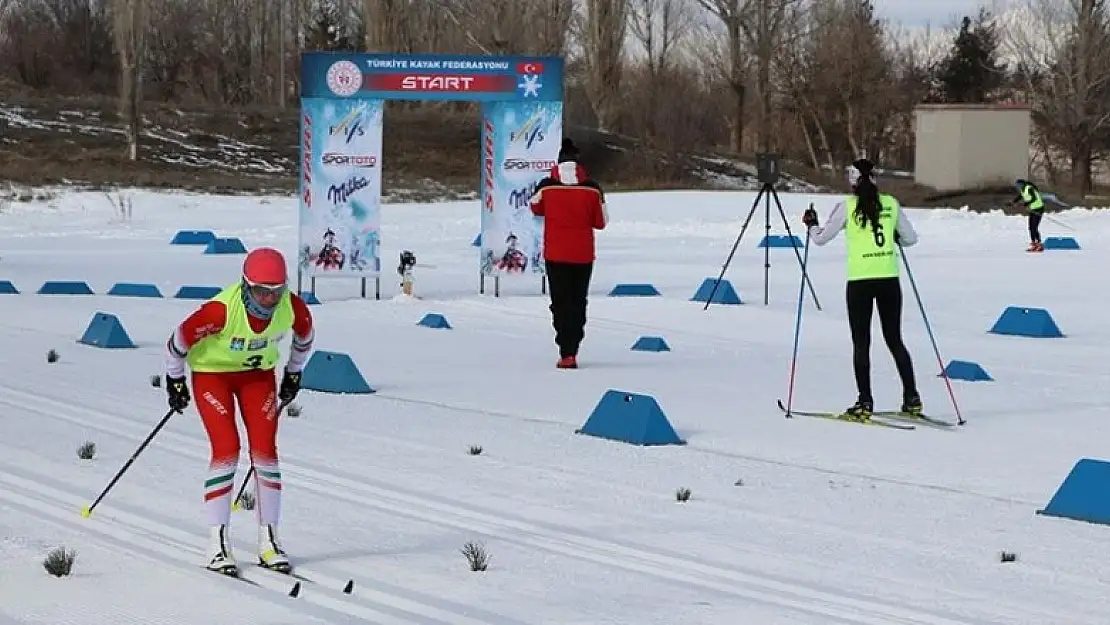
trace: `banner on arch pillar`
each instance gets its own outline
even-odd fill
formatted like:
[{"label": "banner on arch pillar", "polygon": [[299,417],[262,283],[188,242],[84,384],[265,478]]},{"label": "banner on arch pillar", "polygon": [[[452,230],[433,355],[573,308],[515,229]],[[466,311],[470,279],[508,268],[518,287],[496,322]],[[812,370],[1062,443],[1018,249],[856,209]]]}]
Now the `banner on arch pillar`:
[{"label": "banner on arch pillar", "polygon": [[380,274],[381,172],[383,105],[382,100],[303,98],[301,114],[301,168],[298,246],[298,267],[301,275],[309,277],[371,277]]},{"label": "banner on arch pillar", "polygon": [[543,219],[533,216],[530,209],[530,200],[541,180],[549,175],[556,162],[562,139],[562,103],[558,101],[533,101],[485,102],[482,107],[480,204],[481,208],[481,237],[480,268],[483,276],[528,275],[541,275],[545,272],[542,259]]}]

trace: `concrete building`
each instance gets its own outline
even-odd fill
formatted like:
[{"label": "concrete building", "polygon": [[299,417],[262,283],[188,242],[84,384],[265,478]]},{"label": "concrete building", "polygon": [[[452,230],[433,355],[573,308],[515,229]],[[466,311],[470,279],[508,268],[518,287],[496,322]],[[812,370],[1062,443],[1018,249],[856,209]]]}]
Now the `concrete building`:
[{"label": "concrete building", "polygon": [[1022,104],[929,104],[915,107],[915,182],[942,191],[953,191],[989,186],[1005,186],[1029,175],[1031,118],[1029,106]]}]

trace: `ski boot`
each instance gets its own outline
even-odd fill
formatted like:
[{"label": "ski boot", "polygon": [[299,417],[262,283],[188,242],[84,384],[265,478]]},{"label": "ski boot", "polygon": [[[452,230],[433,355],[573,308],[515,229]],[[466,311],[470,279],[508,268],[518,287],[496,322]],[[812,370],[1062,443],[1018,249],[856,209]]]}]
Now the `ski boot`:
[{"label": "ski boot", "polygon": [[238,567],[227,539],[227,524],[210,527],[210,540],[206,568],[211,571],[231,576],[238,576]]},{"label": "ski boot", "polygon": [[1035,253],[1043,252],[1044,248],[1043,243],[1038,241],[1033,241],[1035,242],[1031,242],[1030,247],[1025,251]]},{"label": "ski boot", "polygon": [[259,565],[265,568],[283,573],[292,573],[292,567],[287,555],[281,547],[278,540],[276,525],[262,524],[259,529]]},{"label": "ski boot", "polygon": [[842,419],[852,421],[865,422],[870,421],[873,411],[873,401],[869,400],[858,400],[855,404],[844,411],[841,416]]},{"label": "ski boot", "polygon": [[919,395],[915,394],[905,396],[900,411],[902,415],[910,417],[920,417],[923,413],[923,405]]}]

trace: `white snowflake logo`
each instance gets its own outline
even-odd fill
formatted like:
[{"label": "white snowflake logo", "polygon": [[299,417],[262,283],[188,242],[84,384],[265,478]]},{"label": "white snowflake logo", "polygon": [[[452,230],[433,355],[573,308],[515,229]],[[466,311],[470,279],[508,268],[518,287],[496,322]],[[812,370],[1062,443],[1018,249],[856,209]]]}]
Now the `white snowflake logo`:
[{"label": "white snowflake logo", "polygon": [[538,97],[538,91],[543,85],[539,81],[540,77],[537,73],[533,75],[524,75],[522,78],[522,82],[517,85],[518,89],[522,89],[524,97]]},{"label": "white snowflake logo", "polygon": [[356,63],[346,60],[342,60],[334,63],[330,66],[326,74],[326,82],[329,89],[337,96],[346,97],[354,95],[361,89],[363,80],[361,71]]}]

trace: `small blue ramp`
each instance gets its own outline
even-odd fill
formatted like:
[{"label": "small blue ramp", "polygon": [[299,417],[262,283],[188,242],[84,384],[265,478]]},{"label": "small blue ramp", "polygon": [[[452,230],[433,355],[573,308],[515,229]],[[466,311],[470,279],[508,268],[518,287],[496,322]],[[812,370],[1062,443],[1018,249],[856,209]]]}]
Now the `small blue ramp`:
[{"label": "small blue ramp", "polygon": [[645,284],[618,284],[613,287],[609,293],[610,297],[644,297],[659,296],[660,292],[651,284],[643,283]]},{"label": "small blue ramp", "polygon": [[944,372],[938,373],[936,377],[946,377],[950,380],[961,380],[969,382],[990,382],[994,379],[979,363],[968,361],[949,361]]},{"label": "small blue ramp", "polygon": [[171,240],[171,244],[176,245],[207,245],[212,241],[217,238],[213,232],[209,230],[183,230],[177,232]]},{"label": "small blue ramp", "polygon": [[134,297],[161,298],[163,295],[155,284],[141,283],[115,283],[107,293],[111,296]]},{"label": "small blue ramp", "polygon": [[800,238],[795,235],[766,235],[760,241],[758,247],[763,248],[769,247],[774,248],[792,248],[790,247],[802,248],[803,244]]},{"label": "small blue ramp", "polygon": [[208,243],[204,251],[205,254],[245,254],[247,251],[245,246],[241,240],[237,238],[215,238]]},{"label": "small blue ramp", "polygon": [[576,433],[642,446],[675,445],[684,445],[684,441],[680,439],[655,399],[651,396],[609,389],[603,396],[583,426]]},{"label": "small blue ramp", "polygon": [[712,303],[719,304],[723,304],[738,305],[742,303],[737,293],[729,280],[723,278],[714,293],[714,286],[717,282],[717,278],[706,278],[697,290],[691,301],[707,302],[712,294]]},{"label": "small blue ramp", "polygon": [[7,280],[2,280],[0,283],[0,294],[19,294],[18,290],[12,282]]},{"label": "small blue ramp", "polygon": [[1043,240],[1044,250],[1077,250],[1081,249],[1076,239],[1072,237],[1048,237]]},{"label": "small blue ramp", "polygon": [[41,295],[93,295],[94,293],[90,286],[86,282],[80,281],[46,281],[39,289],[37,293]]},{"label": "small blue ramp", "polygon": [[1011,306],[1006,308],[989,332],[994,334],[1043,338],[1056,338],[1064,336],[1048,311],[1041,308],[1016,307]]},{"label": "small blue ramp", "polygon": [[223,288],[212,286],[204,286],[186,285],[179,288],[174,297],[178,299],[208,300],[221,292]]},{"label": "small blue ramp", "polygon": [[669,345],[666,342],[663,337],[653,336],[640,336],[630,349],[634,351],[642,351],[659,352],[670,351]]},{"label": "small blue ramp", "polygon": [[953,360],[948,363],[943,372],[937,377],[946,377],[952,380],[975,381],[992,381],[993,379],[985,370],[982,366],[975,362],[960,360]]},{"label": "small blue ramp", "polygon": [[301,292],[299,294],[302,300],[308,305],[318,305],[321,303],[317,296],[312,292]]},{"label": "small blue ramp", "polygon": [[125,348],[135,348],[136,346],[130,338],[116,315],[103,312],[95,313],[82,337],[78,341],[79,343],[100,348],[116,349]]},{"label": "small blue ramp", "polygon": [[1038,514],[1075,520],[1104,525],[1110,525],[1110,462],[1089,458],[1082,458],[1076,463],[1045,508],[1036,512]]},{"label": "small blue ramp", "polygon": [[481,247],[482,243],[482,236],[480,232],[473,240],[472,242],[472,246],[475,247]]},{"label": "small blue ramp", "polygon": [[438,313],[427,313],[417,324],[421,326],[436,329],[452,329],[452,327],[444,316]]},{"label": "small blue ramp", "polygon": [[342,353],[323,351],[315,351],[311,357],[304,370],[302,377],[302,388],[326,393],[349,394],[368,394],[376,392],[369,385],[349,355]]}]

